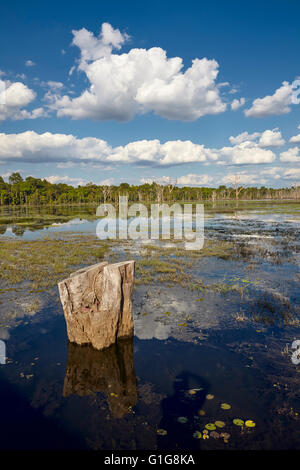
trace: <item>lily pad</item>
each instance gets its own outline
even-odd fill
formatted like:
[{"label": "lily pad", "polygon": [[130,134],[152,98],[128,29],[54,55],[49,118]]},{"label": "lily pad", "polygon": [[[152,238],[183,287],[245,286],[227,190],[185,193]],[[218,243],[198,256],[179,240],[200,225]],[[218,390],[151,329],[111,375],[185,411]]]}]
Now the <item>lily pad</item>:
[{"label": "lily pad", "polygon": [[210,438],[211,437],[215,439],[217,439],[221,436],[220,435],[218,432],[214,431],[213,430],[210,434]]},{"label": "lily pad", "polygon": [[243,426],[245,424],[243,420],[241,419],[237,419],[239,418],[235,419],[234,418],[233,423],[238,426]]},{"label": "lily pad", "polygon": [[255,422],[251,420],[247,420],[245,423],[246,426],[251,428],[256,426],[256,423]]},{"label": "lily pad", "polygon": [[164,436],[167,435],[167,431],[164,429],[157,429],[157,431],[156,431],[158,435]]},{"label": "lily pad", "polygon": [[209,423],[205,425],[205,428],[210,431],[216,430],[216,427],[214,423]]},{"label": "lily pad", "polygon": [[226,403],[222,403],[221,405],[221,409],[226,410],[227,410],[231,409],[231,405],[230,405]]},{"label": "lily pad", "polygon": [[225,422],[217,420],[216,422],[215,420],[215,425],[220,428],[226,427],[225,426]]},{"label": "lily pad", "polygon": [[200,409],[198,412],[198,413],[200,416],[204,416],[206,414],[204,410]]},{"label": "lily pad", "polygon": [[193,437],[196,439],[201,439],[202,435],[203,434],[199,431],[195,431],[193,434]]},{"label": "lily pad", "polygon": [[211,394],[207,394],[206,397],[207,400],[212,400],[214,397],[215,396]]},{"label": "lily pad", "polygon": [[177,421],[182,424],[184,424],[188,422],[188,419],[185,417],[178,417]]}]

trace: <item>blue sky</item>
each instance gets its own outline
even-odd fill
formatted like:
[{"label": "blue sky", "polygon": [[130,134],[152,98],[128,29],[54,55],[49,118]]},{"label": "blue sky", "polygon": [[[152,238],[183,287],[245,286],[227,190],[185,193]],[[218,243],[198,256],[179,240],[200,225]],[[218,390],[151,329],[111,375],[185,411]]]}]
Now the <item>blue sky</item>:
[{"label": "blue sky", "polygon": [[137,2],[133,1],[108,3],[87,1],[79,4],[53,0],[48,7],[37,1],[19,2],[15,0],[1,7],[0,30],[1,49],[0,54],[0,174],[6,178],[13,171],[20,171],[24,177],[31,175],[76,185],[89,182],[115,184],[125,181],[136,184],[155,179],[162,182],[176,179],[179,185],[215,186],[229,182],[236,174],[243,185],[289,186],[300,182],[300,106],[297,102],[297,80],[300,76],[299,49],[300,44],[299,25],[300,4],[295,1],[233,1]]}]

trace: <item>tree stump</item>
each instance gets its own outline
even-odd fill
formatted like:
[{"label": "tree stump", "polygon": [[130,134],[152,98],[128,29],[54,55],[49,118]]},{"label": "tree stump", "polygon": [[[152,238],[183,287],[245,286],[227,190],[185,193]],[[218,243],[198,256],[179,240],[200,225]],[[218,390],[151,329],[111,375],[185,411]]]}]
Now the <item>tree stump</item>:
[{"label": "tree stump", "polygon": [[80,345],[90,344],[97,349],[103,349],[115,343],[118,338],[133,336],[132,295],[134,280],[134,260],[112,264],[104,262],[74,272],[69,277],[58,284],[59,292],[65,316],[69,341]]}]

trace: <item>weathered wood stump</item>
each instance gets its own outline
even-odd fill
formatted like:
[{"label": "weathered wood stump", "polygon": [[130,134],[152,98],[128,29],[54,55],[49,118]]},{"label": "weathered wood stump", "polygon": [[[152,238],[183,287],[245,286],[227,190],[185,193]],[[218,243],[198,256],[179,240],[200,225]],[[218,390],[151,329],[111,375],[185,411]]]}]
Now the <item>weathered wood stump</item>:
[{"label": "weathered wood stump", "polygon": [[104,262],[74,272],[69,277],[58,284],[60,296],[65,316],[69,341],[80,345],[85,344],[90,344],[97,349],[103,349],[115,343],[118,338],[133,336],[132,299],[135,261],[128,261],[119,263],[111,264]]},{"label": "weathered wood stump", "polygon": [[68,348],[68,356],[63,393],[64,397],[74,394],[81,396],[85,396],[100,392],[106,394],[109,406],[113,416],[117,418],[121,418],[137,403],[137,381],[134,368],[133,338],[128,338],[117,341],[117,343],[101,351],[94,349],[91,345],[79,346],[73,343],[69,343]]}]

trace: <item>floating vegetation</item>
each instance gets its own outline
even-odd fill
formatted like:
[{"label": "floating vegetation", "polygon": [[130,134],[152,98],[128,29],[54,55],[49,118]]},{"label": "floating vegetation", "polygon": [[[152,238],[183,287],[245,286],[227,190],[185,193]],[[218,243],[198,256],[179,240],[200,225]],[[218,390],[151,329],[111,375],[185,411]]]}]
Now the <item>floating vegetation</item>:
[{"label": "floating vegetation", "polygon": [[201,408],[198,412],[198,414],[201,416],[203,416],[207,413],[202,409]]},{"label": "floating vegetation", "polygon": [[248,427],[252,428],[256,426],[256,423],[255,422],[251,420],[247,420],[246,422],[245,420],[245,425]]},{"label": "floating vegetation", "polygon": [[237,419],[239,418],[235,419],[234,418],[233,423],[237,426],[244,426],[245,423],[244,422],[242,419]]},{"label": "floating vegetation", "polygon": [[216,425],[213,423],[209,423],[205,425],[205,428],[210,431],[216,430]]},{"label": "floating vegetation", "polygon": [[234,316],[234,317],[236,321],[240,322],[244,322],[248,320],[247,316],[242,312],[238,313]]},{"label": "floating vegetation", "polygon": [[191,395],[192,396],[197,394],[197,392],[199,392],[203,390],[203,388],[195,388],[188,390],[187,395]]},{"label": "floating vegetation", "polygon": [[295,419],[298,419],[299,413],[294,411],[293,407],[284,406],[281,408],[279,408],[278,407],[277,412],[279,415],[283,415],[291,417]]},{"label": "floating vegetation", "polygon": [[230,434],[225,432],[226,433],[222,433],[221,432],[220,437],[222,437],[224,441],[224,443],[228,443],[229,437],[230,439]]},{"label": "floating vegetation", "polygon": [[231,409],[231,405],[230,405],[226,403],[222,403],[221,405],[221,409],[226,410],[227,410]]},{"label": "floating vegetation", "polygon": [[225,422],[217,420],[216,422],[215,420],[215,425],[220,428],[226,427],[225,426]]},{"label": "floating vegetation", "polygon": [[213,430],[210,434],[210,438],[211,437],[215,439],[217,439],[221,436],[220,435],[218,432],[214,431]]},{"label": "floating vegetation", "polygon": [[207,394],[206,397],[207,400],[211,400],[214,399],[214,395],[212,394]]},{"label": "floating vegetation", "polygon": [[188,422],[188,421],[187,417],[178,417],[177,421],[182,424],[184,424]]},{"label": "floating vegetation", "polygon": [[195,431],[193,434],[193,437],[196,439],[201,439],[202,435],[203,434],[199,431]]},{"label": "floating vegetation", "polygon": [[167,435],[167,430],[163,429],[157,429],[157,431],[156,431],[158,435],[163,436]]}]

